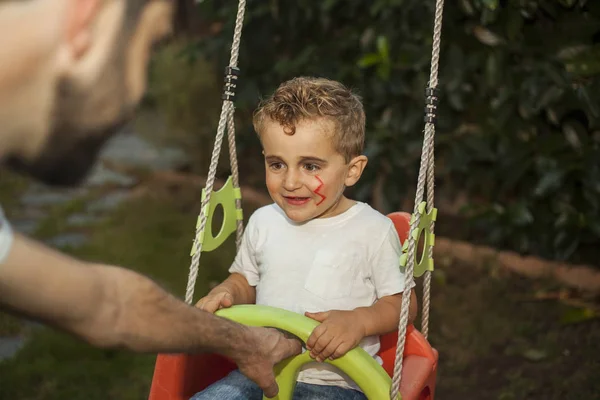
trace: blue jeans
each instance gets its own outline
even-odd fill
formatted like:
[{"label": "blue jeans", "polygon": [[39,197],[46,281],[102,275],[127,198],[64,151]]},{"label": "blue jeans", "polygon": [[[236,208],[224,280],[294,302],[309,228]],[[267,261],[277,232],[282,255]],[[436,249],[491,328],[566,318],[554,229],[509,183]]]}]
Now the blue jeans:
[{"label": "blue jeans", "polygon": [[[190,400],[203,400],[207,399],[228,400],[262,400],[263,392],[255,383],[236,370],[224,378],[214,383],[201,392],[194,395]],[[332,386],[315,385],[297,382],[293,396],[293,400],[367,400],[367,398],[363,393],[356,390]]]}]

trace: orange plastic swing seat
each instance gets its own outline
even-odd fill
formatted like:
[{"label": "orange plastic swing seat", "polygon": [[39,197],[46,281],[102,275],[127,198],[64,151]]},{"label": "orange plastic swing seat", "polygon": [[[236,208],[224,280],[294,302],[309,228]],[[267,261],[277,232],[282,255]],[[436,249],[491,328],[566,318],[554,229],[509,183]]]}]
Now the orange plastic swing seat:
[{"label": "orange plastic swing seat", "polygon": [[[235,369],[236,365],[231,360],[216,354],[158,354],[150,391],[149,400],[188,400],[196,393],[222,378]],[[418,330],[412,325],[408,325],[405,344],[400,392],[403,400],[434,400],[437,373],[438,353]],[[378,354],[383,361],[383,368],[389,375],[393,376],[397,339],[397,331],[381,337],[381,348]],[[402,243],[406,240],[410,226],[410,214],[403,212],[396,212],[387,215],[393,222]]]}]

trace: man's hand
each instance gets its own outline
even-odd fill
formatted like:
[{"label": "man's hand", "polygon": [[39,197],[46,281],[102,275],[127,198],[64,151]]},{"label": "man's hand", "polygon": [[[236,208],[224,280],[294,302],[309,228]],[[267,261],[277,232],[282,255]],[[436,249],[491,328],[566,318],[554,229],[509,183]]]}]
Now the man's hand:
[{"label": "man's hand", "polygon": [[314,313],[305,312],[306,316],[322,323],[314,329],[306,344],[312,358],[321,363],[328,358],[332,360],[342,356],[358,345],[365,335],[365,329],[362,323],[356,317],[353,311],[345,311],[334,310],[326,312]]},{"label": "man's hand", "polygon": [[249,330],[248,339],[244,345],[245,351],[238,351],[233,357],[241,372],[260,386],[266,396],[271,398],[277,395],[279,391],[275,378],[273,370],[274,365],[287,358],[301,353],[301,344],[299,340],[286,338],[282,333],[274,329],[266,328],[248,327]]},{"label": "man's hand", "polygon": [[196,307],[208,312],[213,313],[223,308],[230,308],[233,304],[233,297],[230,293],[226,291],[215,293],[210,293],[206,296],[202,298],[196,303]]}]

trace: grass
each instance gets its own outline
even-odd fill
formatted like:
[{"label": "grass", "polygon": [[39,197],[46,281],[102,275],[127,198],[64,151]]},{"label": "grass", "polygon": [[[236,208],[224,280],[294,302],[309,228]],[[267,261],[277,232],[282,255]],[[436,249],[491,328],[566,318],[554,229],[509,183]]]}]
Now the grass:
[{"label": "grass", "polygon": [[6,169],[0,169],[0,203],[6,215],[18,206],[19,198],[27,189],[30,183],[29,180],[18,174],[11,172]]},{"label": "grass", "polygon": [[[440,352],[440,360],[436,400],[469,398],[506,400],[519,399],[573,399],[594,398],[600,391],[600,321],[592,320],[576,324],[562,324],[563,317],[571,310],[554,302],[527,302],[522,300],[537,290],[550,287],[548,282],[532,281],[487,268],[462,265],[441,258],[437,263],[432,302],[431,341]],[[26,346],[12,359],[0,363],[0,400],[117,399],[146,399],[156,356],[95,349],[58,332],[47,329],[33,329]],[[183,297],[189,263],[189,254],[198,205],[198,191],[182,188],[152,188],[145,195],[125,204],[89,230],[91,239],[88,245],[66,251],[84,259],[126,266],[150,276],[176,295]],[[220,250],[203,254],[196,292],[196,299],[207,291],[210,282],[222,280],[233,257],[234,247],[232,237]],[[64,217],[82,208],[77,201],[51,211],[38,234],[44,236],[57,233],[64,228]],[[0,316],[0,329],[9,332],[20,329],[17,321]],[[245,216],[251,215],[252,209],[246,209]]]},{"label": "grass", "polygon": [[[13,211],[18,207],[18,200],[23,193],[27,190],[29,184],[28,180],[17,174],[10,172],[5,169],[0,169],[0,204],[3,210],[4,214],[10,216]],[[23,323],[18,319],[5,313],[0,312],[0,336],[15,336],[19,334],[23,331]]]}]

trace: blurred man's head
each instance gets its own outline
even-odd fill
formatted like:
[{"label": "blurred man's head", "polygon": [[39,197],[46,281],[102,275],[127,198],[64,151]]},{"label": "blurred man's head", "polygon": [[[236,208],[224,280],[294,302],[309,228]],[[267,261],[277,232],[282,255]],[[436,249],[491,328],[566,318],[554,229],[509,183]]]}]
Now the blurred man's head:
[{"label": "blurred man's head", "polygon": [[31,175],[49,184],[71,185],[81,182],[94,163],[102,145],[128,120],[144,92],[147,78],[147,64],[152,45],[170,33],[173,9],[170,0],[14,0],[0,3],[0,36],[2,40],[0,51],[0,156],[7,165]]}]

